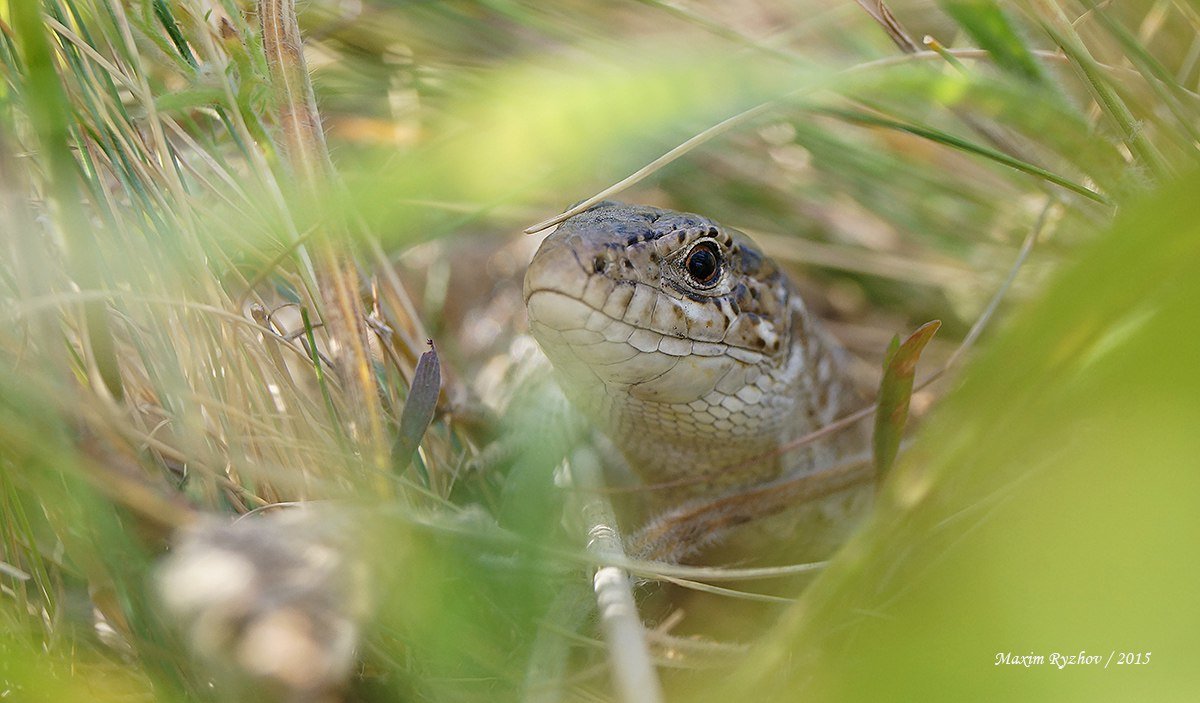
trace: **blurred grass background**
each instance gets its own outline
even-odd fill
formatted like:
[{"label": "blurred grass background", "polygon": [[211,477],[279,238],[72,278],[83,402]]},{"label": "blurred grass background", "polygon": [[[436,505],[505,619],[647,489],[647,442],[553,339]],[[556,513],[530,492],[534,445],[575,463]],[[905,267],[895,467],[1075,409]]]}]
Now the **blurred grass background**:
[{"label": "blurred grass background", "polygon": [[[382,512],[362,546],[381,593],[349,700],[500,700],[542,695],[527,674],[549,630],[572,663],[559,691],[570,701],[610,698],[603,653],[581,611],[546,613],[552,595],[587,582],[581,546],[559,535],[560,505],[551,477],[562,448],[542,400],[519,383],[528,374],[519,281],[536,241],[519,230],[605,188],[725,119],[733,121],[620,196],[700,213],[749,232],[798,275],[806,299],[861,358],[868,381],[891,335],[936,317],[947,323],[925,362],[934,370],[976,321],[1040,220],[1035,248],[1004,302],[1022,310],[965,370],[957,391],[884,490],[880,514],[769,637],[749,628],[730,643],[656,636],[670,691],[717,679],[776,699],[962,698],[982,688],[1003,699],[1181,699],[1197,685],[1187,654],[1195,652],[1195,523],[1186,519],[1195,471],[1197,222],[1192,187],[1168,185],[1195,169],[1200,94],[1200,13],[1188,0],[1111,3],[965,0],[894,3],[893,42],[876,3],[765,2],[392,2],[312,0],[299,8],[306,58],[337,178],[330,187],[305,193],[288,158],[254,5],[212,0],[9,0],[0,5],[0,238],[0,416],[0,691],[20,700],[223,700],[232,695],[191,659],[151,593],[148,576],[170,533],[204,513],[236,515],[279,501],[331,501]],[[378,444],[394,434],[425,338],[435,338],[447,374],[437,413],[410,468],[381,462]],[[991,666],[997,651],[1157,649],[1152,666],[1118,672],[1008,671]],[[369,318],[366,381],[343,372],[331,285],[352,279]],[[942,384],[916,397],[918,415],[951,386]],[[336,249],[347,267],[332,272],[321,247]],[[485,448],[499,436],[515,447],[497,458]]]}]

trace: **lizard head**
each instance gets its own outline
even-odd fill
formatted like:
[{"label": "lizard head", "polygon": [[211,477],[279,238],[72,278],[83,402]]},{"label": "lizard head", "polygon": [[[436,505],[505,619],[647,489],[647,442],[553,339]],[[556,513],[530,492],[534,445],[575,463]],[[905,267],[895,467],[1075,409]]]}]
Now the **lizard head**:
[{"label": "lizard head", "polygon": [[[648,207],[604,202],[562,223],[541,245],[526,273],[524,292],[532,333],[567,383],[567,390],[590,405],[626,395],[646,403],[709,405],[740,394],[753,403],[761,398],[764,385],[754,383],[766,372],[786,364],[792,344],[791,289],[786,278],[745,235],[700,216]],[[740,407],[747,402],[734,400],[726,404]]]}]

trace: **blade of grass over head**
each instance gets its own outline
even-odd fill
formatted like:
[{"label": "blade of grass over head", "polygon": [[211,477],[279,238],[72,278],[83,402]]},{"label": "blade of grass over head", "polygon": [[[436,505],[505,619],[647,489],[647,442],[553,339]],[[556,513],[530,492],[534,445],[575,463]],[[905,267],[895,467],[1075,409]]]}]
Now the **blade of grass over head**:
[{"label": "blade of grass over head", "polygon": [[608,187],[558,215],[540,222],[525,229],[525,234],[532,234],[545,230],[587,210],[598,203],[635,185],[667,165],[708,141],[733,128],[753,118],[766,113],[776,105],[772,103],[764,103],[729,118],[693,136],[627,177]]},{"label": "blade of grass over head", "polygon": [[[855,85],[854,81],[836,81],[833,76],[817,72],[802,79],[807,85],[781,94],[774,100],[759,104],[718,122],[692,136],[629,175],[554,217],[543,220],[525,229],[525,233],[535,233],[555,225],[587,209],[596,203],[631,188],[712,140],[770,114],[785,104],[799,100],[807,109],[820,102],[812,97],[832,88],[835,92],[847,91]],[[1077,192],[1092,200],[1106,204],[1110,201],[1105,195],[1009,154],[928,128],[911,124],[912,130],[921,130],[918,135],[936,139],[940,136],[945,144],[991,158]],[[939,57],[943,52],[929,51],[865,63],[847,70],[845,74],[867,74],[871,71]],[[994,58],[991,52],[978,49],[956,49],[943,51],[949,55],[977,59]],[[1037,52],[1036,57],[1043,61],[1063,61],[1065,57],[1051,52]]]},{"label": "blade of grass over head", "polygon": [[808,61],[803,55],[782,49],[739,32],[722,23],[676,3],[660,0],[637,0],[642,3],[654,7],[690,23],[696,24],[715,35],[764,54],[792,64],[806,65]]},{"label": "blade of grass over head", "polygon": [[[464,133],[460,125],[449,126],[455,136],[414,157],[412,164],[388,164],[388,170],[399,175],[386,180],[401,190],[436,187],[443,192],[413,192],[419,199],[489,201],[499,198],[516,198],[547,183],[565,184],[579,179],[599,156],[618,167],[686,125],[740,113],[727,121],[729,128],[767,109],[759,104],[784,90],[789,76],[740,61],[718,63],[692,48],[666,55],[660,47],[647,46],[644,54],[607,57],[606,61],[586,66],[567,65],[572,71],[521,66],[474,99],[457,114],[474,129]],[[633,176],[605,193],[628,187],[723,132],[721,128],[703,131],[661,158],[639,168]],[[419,163],[427,177],[420,185],[405,182]],[[529,228],[531,232],[551,226],[552,221]]]}]

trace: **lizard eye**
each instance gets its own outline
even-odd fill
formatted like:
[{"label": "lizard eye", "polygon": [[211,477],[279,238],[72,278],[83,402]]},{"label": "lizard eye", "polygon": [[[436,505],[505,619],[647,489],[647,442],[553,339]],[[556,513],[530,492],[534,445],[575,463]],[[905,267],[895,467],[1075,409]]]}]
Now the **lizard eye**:
[{"label": "lizard eye", "polygon": [[716,282],[720,275],[721,261],[720,255],[715,246],[712,242],[701,242],[696,245],[687,256],[685,263],[685,267],[689,275],[698,286],[705,287],[710,286]]}]

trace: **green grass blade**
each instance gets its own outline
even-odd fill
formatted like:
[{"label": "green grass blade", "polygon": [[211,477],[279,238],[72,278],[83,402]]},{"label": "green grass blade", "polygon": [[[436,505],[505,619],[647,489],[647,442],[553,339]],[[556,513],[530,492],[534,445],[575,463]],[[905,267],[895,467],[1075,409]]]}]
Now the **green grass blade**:
[{"label": "green grass blade", "polygon": [[1113,202],[1106,196],[1071,180],[1042,168],[1015,158],[997,150],[981,145],[943,131],[915,124],[903,122],[854,110],[831,108],[819,108],[818,112],[831,115],[853,123],[901,131],[980,156],[1057,185],[1097,203],[1109,205]]}]

